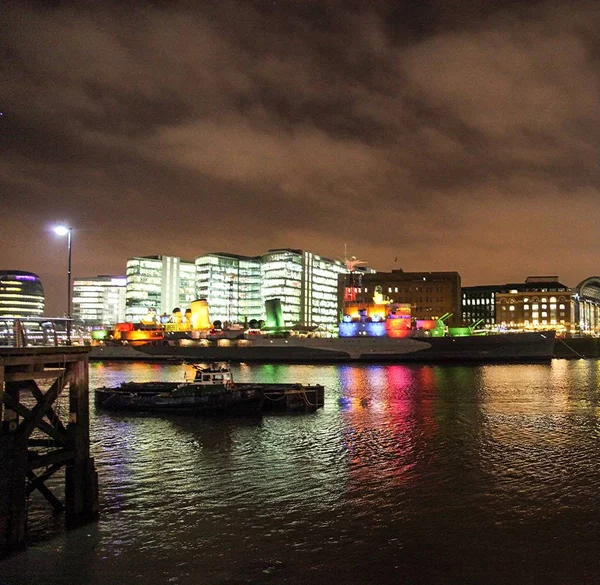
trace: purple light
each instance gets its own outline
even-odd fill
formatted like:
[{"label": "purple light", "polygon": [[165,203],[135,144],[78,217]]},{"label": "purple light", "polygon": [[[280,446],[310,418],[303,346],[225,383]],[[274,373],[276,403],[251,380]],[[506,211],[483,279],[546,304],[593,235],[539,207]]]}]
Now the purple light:
[{"label": "purple light", "polygon": [[16,275],[14,276],[15,280],[25,280],[32,281],[36,280],[36,277],[35,276],[27,275]]}]

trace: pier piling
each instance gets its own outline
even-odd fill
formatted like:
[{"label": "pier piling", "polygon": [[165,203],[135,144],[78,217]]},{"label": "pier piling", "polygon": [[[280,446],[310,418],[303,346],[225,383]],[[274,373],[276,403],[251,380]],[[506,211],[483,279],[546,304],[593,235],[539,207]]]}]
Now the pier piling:
[{"label": "pier piling", "polygon": [[[28,347],[24,348],[0,348],[0,556],[25,544],[26,537],[28,496],[36,489],[42,494],[55,512],[65,511],[66,525],[74,525],[94,519],[98,512],[97,474],[89,450],[89,410],[88,349],[76,347]],[[46,482],[64,467],[65,493],[64,502],[58,499]],[[62,391],[68,387],[68,416],[62,415]]]}]

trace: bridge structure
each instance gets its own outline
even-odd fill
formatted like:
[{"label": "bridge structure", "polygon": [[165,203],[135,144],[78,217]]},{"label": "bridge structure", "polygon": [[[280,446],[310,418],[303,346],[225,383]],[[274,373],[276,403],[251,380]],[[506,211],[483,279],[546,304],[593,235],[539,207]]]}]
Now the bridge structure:
[{"label": "bridge structure", "polygon": [[28,500],[35,491],[39,492],[54,513],[64,513],[67,525],[71,526],[95,519],[98,514],[98,481],[93,458],[90,456],[89,419],[88,349],[84,347],[0,347],[0,557],[26,544]]}]

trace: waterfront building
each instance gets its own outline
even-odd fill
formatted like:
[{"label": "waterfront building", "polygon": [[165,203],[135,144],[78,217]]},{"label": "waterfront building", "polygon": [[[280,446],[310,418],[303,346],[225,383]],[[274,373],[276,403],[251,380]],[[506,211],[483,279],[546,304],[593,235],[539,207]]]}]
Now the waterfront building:
[{"label": "waterfront building", "polygon": [[265,313],[261,298],[261,262],[259,257],[251,257],[219,252],[206,254],[195,259],[196,279],[196,299],[206,299],[209,307],[211,321],[232,322],[248,322],[253,319],[257,320],[264,319]]},{"label": "waterfront building", "polygon": [[462,317],[464,325],[471,325],[479,322],[478,327],[484,328],[486,327],[490,328],[494,326],[496,322],[496,294],[508,291],[508,285],[484,285],[478,286],[462,287]]},{"label": "waterfront building", "polygon": [[553,329],[560,334],[600,334],[600,277],[588,277],[572,288],[560,282],[557,276],[529,276],[523,283],[510,283],[499,285],[462,287],[463,319],[468,324],[483,318],[485,327],[520,330]]},{"label": "waterfront building", "polygon": [[262,302],[279,299],[281,306],[284,326],[317,327],[322,330],[334,330],[338,325],[338,276],[347,271],[344,262],[324,258],[308,251],[296,249],[272,249],[261,257],[262,271]]},{"label": "waterfront building", "polygon": [[126,276],[115,276],[101,275],[96,277],[82,278],[75,278],[73,282],[72,313],[74,320],[82,322],[86,325],[95,326],[111,326],[125,320],[126,289]]},{"label": "waterfront building", "polygon": [[461,280],[458,272],[406,272],[399,269],[388,272],[363,273],[360,277],[360,285],[354,293],[356,302],[370,302],[377,288],[388,299],[393,303],[410,305],[412,318],[420,320],[438,319],[447,314],[452,315],[446,320],[449,325],[460,323],[462,314],[461,307]]},{"label": "waterfront building", "polygon": [[572,291],[572,295],[574,322],[574,329],[576,333],[588,333],[596,335],[600,335],[600,277],[596,276],[582,280]]},{"label": "waterfront building", "polygon": [[0,272],[0,316],[5,317],[23,318],[32,317],[42,317],[44,310],[45,299],[43,287],[39,276],[33,273],[19,270],[4,270]]},{"label": "waterfront building", "polygon": [[126,321],[138,322],[145,318],[149,313],[157,315],[166,314],[171,314],[174,308],[182,306],[187,307],[193,298],[193,286],[190,281],[195,279],[195,266],[193,262],[186,262],[177,257],[158,255],[131,258],[127,260],[126,276],[127,280],[126,289]]},{"label": "waterfront building", "polygon": [[509,329],[554,329],[565,332],[571,330],[574,320],[574,308],[572,296],[569,287],[559,282],[558,276],[528,276],[524,283],[513,283],[505,285],[507,290],[496,294],[496,324]]}]

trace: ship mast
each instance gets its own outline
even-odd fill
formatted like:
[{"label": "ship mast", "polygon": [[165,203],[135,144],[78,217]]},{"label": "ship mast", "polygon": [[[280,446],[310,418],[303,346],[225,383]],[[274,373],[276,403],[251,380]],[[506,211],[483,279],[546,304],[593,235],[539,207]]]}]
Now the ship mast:
[{"label": "ship mast", "polygon": [[344,301],[356,301],[357,288],[362,287],[362,272],[356,272],[356,266],[367,263],[361,260],[360,260],[355,256],[348,257],[346,245],[345,243],[344,257],[344,261],[347,271],[346,286],[345,288]]}]

